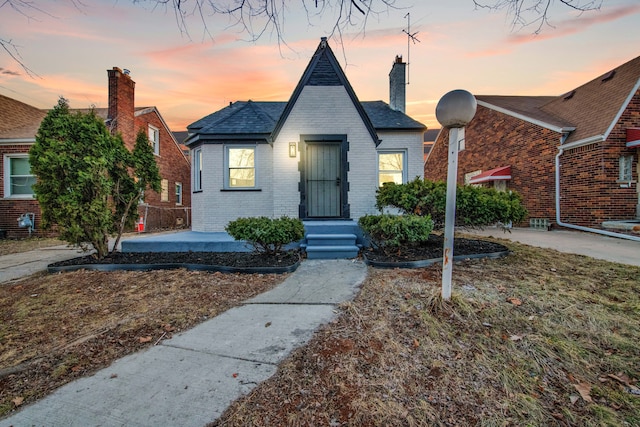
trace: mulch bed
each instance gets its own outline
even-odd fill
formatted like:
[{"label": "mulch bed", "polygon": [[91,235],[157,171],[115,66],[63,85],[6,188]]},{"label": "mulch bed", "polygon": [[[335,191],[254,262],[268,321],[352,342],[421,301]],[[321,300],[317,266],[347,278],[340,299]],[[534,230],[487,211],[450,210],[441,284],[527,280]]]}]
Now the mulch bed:
[{"label": "mulch bed", "polygon": [[90,255],[53,263],[49,267],[62,267],[82,265],[111,264],[192,264],[222,266],[239,268],[252,267],[281,267],[292,266],[300,260],[297,252],[292,251],[278,254],[259,254],[247,252],[126,252],[115,252],[100,260]]},{"label": "mulch bed", "polygon": [[[419,245],[411,246],[403,246],[400,251],[387,251],[387,253],[380,250],[372,249],[366,250],[366,256],[368,260],[378,262],[402,262],[426,260],[442,258],[443,252],[444,237],[440,235],[432,234],[427,242]],[[484,240],[480,240],[461,238],[455,238],[453,252],[454,256],[485,254],[508,251],[508,248],[500,244]]]}]

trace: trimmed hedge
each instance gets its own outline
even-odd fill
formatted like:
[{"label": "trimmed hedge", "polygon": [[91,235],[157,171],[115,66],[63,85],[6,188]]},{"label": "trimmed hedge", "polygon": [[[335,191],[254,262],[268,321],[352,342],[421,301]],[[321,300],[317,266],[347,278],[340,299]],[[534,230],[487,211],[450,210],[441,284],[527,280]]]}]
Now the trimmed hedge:
[{"label": "trimmed hedge", "polygon": [[401,252],[402,248],[418,244],[428,240],[430,234],[433,228],[433,222],[429,216],[421,216],[410,214],[404,215],[400,215],[380,214],[382,215],[366,215],[360,218],[358,223],[361,228],[368,236],[373,246],[385,252],[392,251]]},{"label": "trimmed hedge", "polygon": [[304,236],[304,227],[301,220],[284,216],[277,219],[265,217],[258,217],[242,218],[229,222],[225,229],[235,240],[244,240],[251,244],[257,252],[266,253],[278,253],[282,252],[284,246],[290,243],[300,241]]},{"label": "trimmed hedge", "polygon": [[[492,188],[479,187],[467,185],[458,185],[456,201],[456,225],[474,227],[480,227],[498,223],[508,224],[521,222],[527,217],[527,212],[518,193],[512,191],[500,192]],[[430,181],[418,178],[405,184],[386,183],[378,190],[376,198],[376,206],[381,210],[385,207],[395,207],[406,213],[424,216],[428,216],[433,220],[435,228],[440,229],[444,227],[446,207],[446,183],[442,181]]]}]

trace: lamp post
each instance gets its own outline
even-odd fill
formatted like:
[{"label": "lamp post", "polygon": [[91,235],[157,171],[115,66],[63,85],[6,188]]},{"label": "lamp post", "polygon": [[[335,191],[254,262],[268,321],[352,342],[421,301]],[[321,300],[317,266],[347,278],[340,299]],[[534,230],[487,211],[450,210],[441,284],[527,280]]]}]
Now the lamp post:
[{"label": "lamp post", "polygon": [[477,102],[472,94],[464,90],[453,90],[444,95],[436,105],[436,118],[443,127],[449,129],[449,137],[447,183],[443,261],[442,286],[442,298],[448,301],[451,297],[451,283],[453,259],[453,248],[456,200],[457,168],[459,143],[464,137],[464,126],[472,120],[476,112]]}]

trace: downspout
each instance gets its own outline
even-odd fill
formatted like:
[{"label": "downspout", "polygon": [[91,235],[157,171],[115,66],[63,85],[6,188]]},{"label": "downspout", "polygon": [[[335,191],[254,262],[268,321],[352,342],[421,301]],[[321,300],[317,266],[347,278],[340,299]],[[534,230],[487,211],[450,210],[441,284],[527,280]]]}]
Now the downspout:
[{"label": "downspout", "polygon": [[570,134],[566,133],[561,138],[558,154],[555,157],[555,190],[556,218],[556,222],[559,226],[604,235],[611,237],[621,238],[636,241],[640,241],[640,237],[632,236],[620,233],[610,232],[610,231],[591,228],[567,223],[561,221],[560,204],[560,157],[563,153],[564,150],[562,145]]}]

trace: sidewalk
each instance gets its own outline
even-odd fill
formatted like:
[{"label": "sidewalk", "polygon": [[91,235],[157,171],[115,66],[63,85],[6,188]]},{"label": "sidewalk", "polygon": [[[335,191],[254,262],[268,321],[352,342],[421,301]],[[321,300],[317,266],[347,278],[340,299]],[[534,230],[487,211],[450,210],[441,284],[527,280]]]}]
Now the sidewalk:
[{"label": "sidewalk", "polygon": [[146,350],[123,358],[90,377],[85,377],[64,386],[49,396],[0,421],[0,426],[79,426],[202,426],[217,419],[231,403],[274,374],[278,365],[294,349],[305,344],[317,328],[333,319],[337,305],[354,297],[366,276],[366,267],[361,261],[343,260],[307,260],[279,286],[187,331]]},{"label": "sidewalk", "polygon": [[567,229],[549,231],[537,230],[529,228],[515,228],[508,232],[492,227],[482,230],[466,230],[465,233],[480,236],[511,240],[533,246],[552,249],[563,252],[587,256],[598,259],[630,265],[640,266],[640,242],[619,238],[610,237],[594,233],[567,230]]}]

